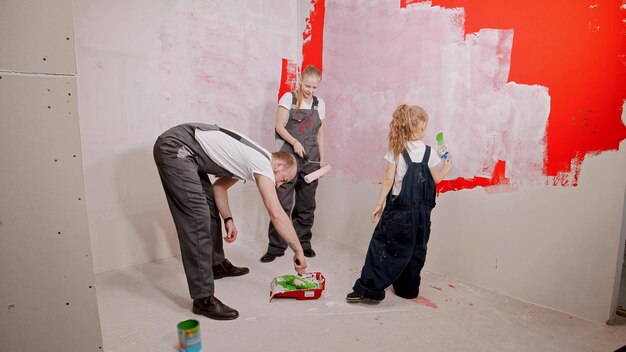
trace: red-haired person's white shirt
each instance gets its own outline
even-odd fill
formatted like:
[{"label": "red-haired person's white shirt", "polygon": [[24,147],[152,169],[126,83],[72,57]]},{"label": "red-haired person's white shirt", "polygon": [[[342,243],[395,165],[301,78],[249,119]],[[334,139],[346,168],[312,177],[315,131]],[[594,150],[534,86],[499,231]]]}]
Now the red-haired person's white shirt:
[{"label": "red-haired person's white shirt", "polygon": [[[402,185],[402,181],[408,169],[407,165],[402,155],[394,155],[390,150],[385,156],[385,158],[389,163],[394,164],[398,163],[394,179],[394,184],[392,188],[392,195],[395,196],[399,195]],[[412,162],[421,162],[424,156],[426,145],[420,140],[416,141],[411,141],[407,143],[407,151]],[[436,150],[431,147],[430,156],[428,162],[428,167],[430,168],[440,163],[441,159],[437,154]]]}]

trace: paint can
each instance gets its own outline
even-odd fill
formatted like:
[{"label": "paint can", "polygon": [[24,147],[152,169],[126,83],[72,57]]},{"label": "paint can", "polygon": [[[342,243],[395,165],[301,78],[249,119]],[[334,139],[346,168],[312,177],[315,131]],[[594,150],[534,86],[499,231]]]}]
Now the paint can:
[{"label": "paint can", "polygon": [[179,344],[179,352],[199,352],[202,347],[200,335],[199,321],[194,319],[190,319],[181,322],[177,324]]}]

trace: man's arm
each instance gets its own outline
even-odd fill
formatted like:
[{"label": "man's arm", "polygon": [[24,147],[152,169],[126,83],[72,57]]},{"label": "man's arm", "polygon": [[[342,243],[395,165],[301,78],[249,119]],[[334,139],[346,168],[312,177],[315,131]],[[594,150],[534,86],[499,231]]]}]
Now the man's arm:
[{"label": "man's arm", "polygon": [[[213,191],[216,205],[220,214],[223,219],[232,218],[232,214],[229,205],[227,190],[239,180],[229,177],[219,177],[213,184]],[[225,223],[226,233],[225,241],[230,243],[236,240],[237,236],[237,230],[232,219]]]},{"label": "man's arm", "polygon": [[280,236],[286,241],[288,245],[294,252],[294,265],[298,274],[303,274],[307,266],[300,243],[292,223],[280,204],[276,191],[275,183],[269,178],[259,174],[255,174],[256,182],[263,201],[271,221]]}]

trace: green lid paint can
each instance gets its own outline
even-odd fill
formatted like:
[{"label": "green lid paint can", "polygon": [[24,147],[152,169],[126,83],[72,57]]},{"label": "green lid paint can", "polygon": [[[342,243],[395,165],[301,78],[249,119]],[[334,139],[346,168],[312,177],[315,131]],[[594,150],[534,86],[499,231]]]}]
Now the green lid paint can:
[{"label": "green lid paint can", "polygon": [[194,319],[190,319],[181,322],[177,324],[179,344],[179,352],[197,352],[201,350],[202,346],[201,342],[199,325],[199,321]]}]

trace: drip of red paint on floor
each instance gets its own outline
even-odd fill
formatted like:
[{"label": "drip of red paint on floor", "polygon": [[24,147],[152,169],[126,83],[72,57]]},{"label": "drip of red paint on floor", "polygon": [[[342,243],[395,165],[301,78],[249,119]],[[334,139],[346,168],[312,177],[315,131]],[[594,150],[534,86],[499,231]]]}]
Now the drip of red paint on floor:
[{"label": "drip of red paint on floor", "polygon": [[437,309],[438,308],[437,305],[428,299],[421,296],[416,297],[418,298],[411,299],[411,301],[428,307],[431,308]]},{"label": "drip of red paint on floor", "polygon": [[443,289],[439,287],[433,286],[435,285],[431,285],[429,286],[439,291],[443,291]]}]

